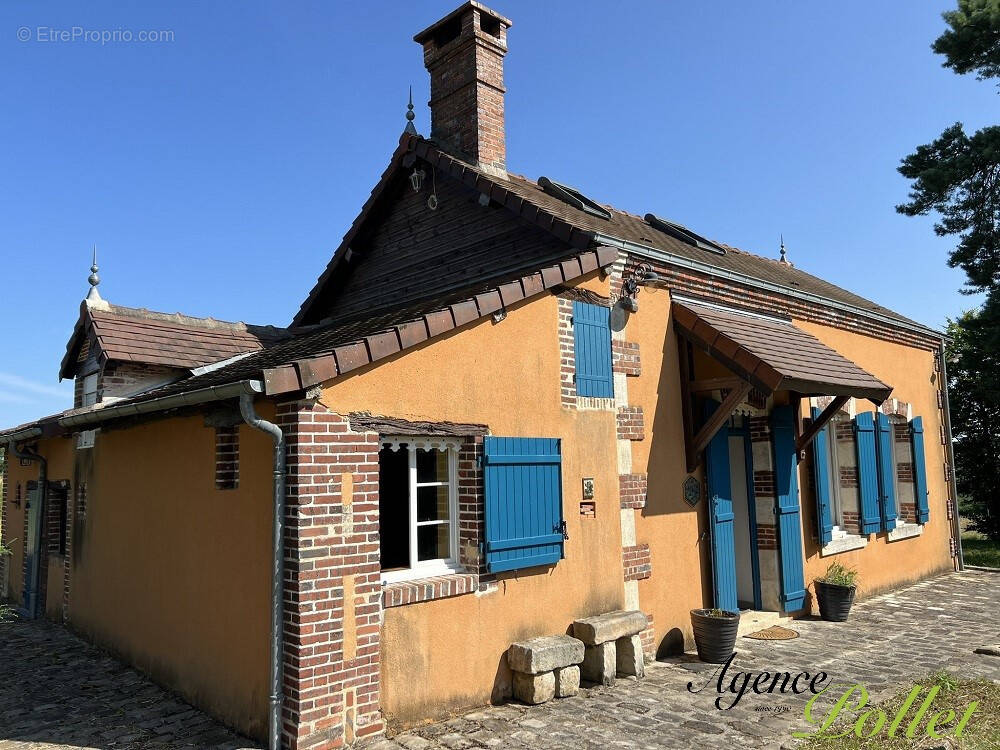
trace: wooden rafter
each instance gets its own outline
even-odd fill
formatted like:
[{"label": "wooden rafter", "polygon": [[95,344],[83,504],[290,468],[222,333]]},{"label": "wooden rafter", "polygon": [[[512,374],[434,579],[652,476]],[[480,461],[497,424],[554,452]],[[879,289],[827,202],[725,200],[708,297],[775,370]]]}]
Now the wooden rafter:
[{"label": "wooden rafter", "polygon": [[742,402],[753,386],[748,381],[741,381],[741,385],[731,390],[721,404],[701,428],[695,436],[693,441],[695,458],[701,453],[723,425],[727,422],[735,410]]},{"label": "wooden rafter", "polygon": [[797,452],[801,460],[802,453],[809,445],[815,437],[829,422],[833,417],[849,400],[849,396],[837,396],[799,436],[796,444]]},{"label": "wooden rafter", "polygon": [[745,381],[737,376],[727,376],[692,380],[690,384],[690,389],[692,393],[702,393],[717,390],[730,390],[738,387]]},{"label": "wooden rafter", "polygon": [[692,355],[691,344],[678,333],[677,339],[682,401],[682,413],[684,438],[686,469],[689,473],[694,471],[697,465],[697,458],[694,450],[693,419],[690,384],[692,379],[691,364]]}]

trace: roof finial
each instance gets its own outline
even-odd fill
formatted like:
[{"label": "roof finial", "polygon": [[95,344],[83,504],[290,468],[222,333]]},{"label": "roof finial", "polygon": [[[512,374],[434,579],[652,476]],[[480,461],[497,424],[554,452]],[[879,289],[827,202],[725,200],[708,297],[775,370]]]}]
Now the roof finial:
[{"label": "roof finial", "polygon": [[101,298],[97,288],[100,282],[100,278],[98,274],[97,253],[96,242],[93,248],[93,257],[91,269],[91,273],[88,278],[88,281],[91,286],[87,296],[87,300],[100,302]]},{"label": "roof finial", "polygon": [[408,134],[417,135],[417,131],[414,125],[413,121],[415,118],[414,107],[412,97],[412,84],[409,88],[409,100],[406,114],[407,124],[404,132]]},{"label": "roof finial", "polygon": [[783,240],[783,233],[780,237],[780,255],[779,262],[783,263],[788,264],[789,262],[786,257],[786,249]]}]

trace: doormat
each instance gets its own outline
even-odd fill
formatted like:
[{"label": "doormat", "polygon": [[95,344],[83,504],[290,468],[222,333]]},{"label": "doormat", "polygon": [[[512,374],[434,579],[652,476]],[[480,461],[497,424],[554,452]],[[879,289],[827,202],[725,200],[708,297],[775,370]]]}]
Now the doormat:
[{"label": "doormat", "polygon": [[794,639],[799,636],[798,632],[793,630],[776,625],[754,633],[749,634],[744,637],[748,638],[762,640],[783,640]]}]

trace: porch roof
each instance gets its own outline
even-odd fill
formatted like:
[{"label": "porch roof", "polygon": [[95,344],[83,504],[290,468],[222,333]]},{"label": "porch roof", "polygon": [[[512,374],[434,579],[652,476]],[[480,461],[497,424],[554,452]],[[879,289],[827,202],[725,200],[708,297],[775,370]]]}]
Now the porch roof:
[{"label": "porch roof", "polygon": [[791,321],[720,308],[713,305],[684,300],[672,304],[672,316],[676,331],[765,393],[787,390],[806,395],[855,396],[880,404],[890,395],[892,388],[812,335],[796,327]]}]

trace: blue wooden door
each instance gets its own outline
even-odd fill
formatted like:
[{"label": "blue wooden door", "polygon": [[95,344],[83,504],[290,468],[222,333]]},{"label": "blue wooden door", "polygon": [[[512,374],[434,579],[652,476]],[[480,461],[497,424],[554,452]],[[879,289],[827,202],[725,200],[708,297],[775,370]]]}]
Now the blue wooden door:
[{"label": "blue wooden door", "polygon": [[[724,425],[711,440],[705,451],[709,504],[713,583],[715,606],[722,610],[738,611],[736,568],[734,536],[734,519],[730,472],[729,435],[728,427]],[[710,400],[706,405],[706,417],[711,415],[720,404]]]},{"label": "blue wooden door", "polygon": [[795,430],[797,415],[790,405],[776,406],[771,414],[771,423],[775,471],[776,515],[776,534],[780,555],[781,592],[780,598],[784,611],[793,611],[803,608],[805,593],[800,504],[797,480],[798,467]]}]

